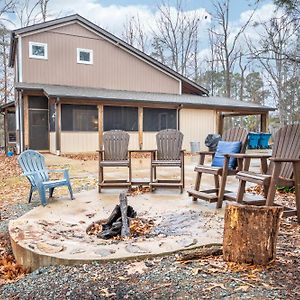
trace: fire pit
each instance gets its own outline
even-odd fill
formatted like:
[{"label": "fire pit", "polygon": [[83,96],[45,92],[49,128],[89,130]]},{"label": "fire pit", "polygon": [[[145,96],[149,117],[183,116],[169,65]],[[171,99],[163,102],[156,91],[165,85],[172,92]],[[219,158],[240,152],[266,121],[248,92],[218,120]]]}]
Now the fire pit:
[{"label": "fire pit", "polygon": [[127,204],[127,198],[125,194],[120,194],[120,204],[115,207],[108,219],[94,222],[88,227],[86,231],[88,235],[95,235],[99,238],[104,239],[122,239],[130,237],[136,237],[140,236],[145,235],[151,231],[154,225],[154,221],[150,220],[149,221],[144,218],[136,218],[137,214],[133,207]]}]

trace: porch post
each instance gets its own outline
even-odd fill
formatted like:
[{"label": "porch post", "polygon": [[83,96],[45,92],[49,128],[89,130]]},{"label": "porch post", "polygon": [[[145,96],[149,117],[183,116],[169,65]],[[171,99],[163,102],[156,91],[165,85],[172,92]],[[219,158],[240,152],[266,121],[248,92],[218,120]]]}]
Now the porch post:
[{"label": "porch post", "polygon": [[3,114],[4,120],[4,139],[5,153],[9,152],[8,151],[8,132],[7,117],[8,110],[6,109],[4,109],[4,116]]},{"label": "porch post", "polygon": [[260,127],[260,131],[263,132],[267,132],[268,126],[268,113],[263,113],[261,114]]},{"label": "porch post", "polygon": [[26,95],[24,95],[24,138],[25,150],[27,147],[28,149],[30,145],[29,144],[29,113],[28,108],[29,110],[29,105],[28,96]]},{"label": "porch post", "polygon": [[140,150],[143,149],[143,107],[139,106],[138,109],[138,132],[139,148]]},{"label": "porch post", "polygon": [[56,154],[59,155],[60,155],[61,151],[61,103],[58,101],[60,100],[58,96],[56,103],[55,101],[55,108],[56,116],[55,121],[56,139]]},{"label": "porch post", "polygon": [[99,150],[102,150],[103,148],[103,110],[104,112],[103,104],[101,104],[97,106],[98,108],[98,138],[99,146]]},{"label": "porch post", "polygon": [[223,134],[224,120],[224,114],[223,116],[222,112],[217,112],[217,117],[216,124],[217,122],[216,130],[217,128],[217,133],[221,135]]}]

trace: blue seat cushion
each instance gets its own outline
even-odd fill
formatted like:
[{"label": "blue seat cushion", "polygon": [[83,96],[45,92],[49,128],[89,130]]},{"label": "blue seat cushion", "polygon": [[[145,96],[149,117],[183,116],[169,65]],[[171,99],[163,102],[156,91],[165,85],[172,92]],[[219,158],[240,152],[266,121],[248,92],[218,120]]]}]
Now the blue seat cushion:
[{"label": "blue seat cushion", "polygon": [[[217,167],[223,167],[224,161],[224,154],[233,153],[240,153],[241,147],[241,142],[235,142],[219,141],[216,152],[214,158],[212,162],[212,166]],[[234,158],[230,158],[229,163],[229,169],[235,169],[237,164],[237,160]]]}]

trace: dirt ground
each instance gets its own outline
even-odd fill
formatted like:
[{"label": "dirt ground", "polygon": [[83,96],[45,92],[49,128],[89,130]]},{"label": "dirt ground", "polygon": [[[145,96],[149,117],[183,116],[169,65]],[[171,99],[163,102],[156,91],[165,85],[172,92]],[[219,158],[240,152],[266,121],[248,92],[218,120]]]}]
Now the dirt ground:
[{"label": "dirt ground", "polygon": [[[221,255],[207,257],[186,262],[179,262],[177,255],[172,255],[139,261],[134,260],[123,262],[109,262],[102,264],[81,265],[69,267],[65,266],[42,268],[29,273],[16,263],[12,255],[7,230],[9,220],[17,218],[39,204],[39,198],[35,196],[31,204],[26,203],[29,186],[25,178],[21,177],[15,157],[11,158],[0,156],[0,206],[1,210],[0,231],[0,299],[151,299],[300,299],[300,227],[293,216],[282,221],[277,248],[277,259],[266,267],[245,265],[238,265],[224,262]],[[97,164],[94,156],[88,157],[59,158],[51,155],[47,155],[46,161],[49,168],[69,168],[73,189],[77,192],[96,188],[97,178]],[[294,205],[294,193],[277,193],[276,197],[278,201]],[[57,196],[68,192],[62,188],[56,192]],[[194,165],[188,164],[187,169],[191,173]],[[188,175],[188,185],[192,184],[193,178]]]}]

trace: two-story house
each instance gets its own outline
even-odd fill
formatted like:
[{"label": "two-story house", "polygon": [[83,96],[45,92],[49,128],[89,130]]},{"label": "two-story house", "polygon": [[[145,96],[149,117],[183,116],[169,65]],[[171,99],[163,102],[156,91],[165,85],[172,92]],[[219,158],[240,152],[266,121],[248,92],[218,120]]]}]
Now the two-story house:
[{"label": "two-story house", "polygon": [[121,129],[130,133],[130,149],[153,149],[155,145],[155,134],[160,130],[168,128],[177,128],[184,133],[184,147],[188,150],[190,141],[200,141],[203,148],[206,134],[222,131],[224,117],[231,114],[238,115],[261,114],[261,131],[266,130],[268,113],[272,108],[225,98],[211,97],[206,89],[179,74],[79,15],[70,16],[19,29],[13,31],[11,39],[10,66],[15,68],[15,102],[2,108],[2,111],[13,113],[11,108],[15,104],[16,135],[14,139],[19,152],[27,148],[49,151],[53,153],[91,152],[101,148],[103,132],[113,129]]}]

